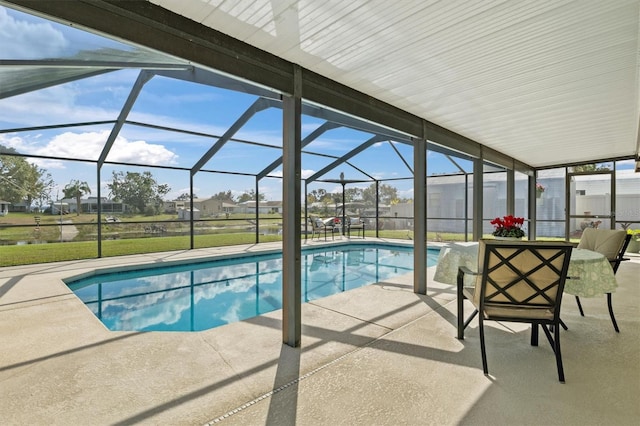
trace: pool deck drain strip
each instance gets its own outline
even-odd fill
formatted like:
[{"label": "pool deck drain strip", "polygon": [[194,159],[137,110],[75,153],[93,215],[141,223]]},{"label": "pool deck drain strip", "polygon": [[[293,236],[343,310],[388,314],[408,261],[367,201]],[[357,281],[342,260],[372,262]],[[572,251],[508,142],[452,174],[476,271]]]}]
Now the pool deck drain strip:
[{"label": "pool deck drain strip", "polygon": [[210,426],[219,423],[231,416],[240,412],[265,399],[270,397],[291,386],[298,383],[303,380],[332,365],[337,363],[350,356],[372,345],[381,339],[418,321],[432,314],[436,313],[437,310],[442,309],[450,303],[454,303],[455,299],[442,305],[437,309],[429,312],[401,326],[386,333],[366,344],[342,355],[339,357],[291,381],[252,400],[204,424],[203,426]]},{"label": "pool deck drain strip", "polygon": [[272,396],[289,387],[309,377],[322,370],[363,349],[369,345],[365,345],[347,353],[326,364],[323,365],[279,387],[262,395],[219,417],[205,424],[204,426],[209,426],[218,423],[234,414],[235,414],[249,407],[262,400]]}]

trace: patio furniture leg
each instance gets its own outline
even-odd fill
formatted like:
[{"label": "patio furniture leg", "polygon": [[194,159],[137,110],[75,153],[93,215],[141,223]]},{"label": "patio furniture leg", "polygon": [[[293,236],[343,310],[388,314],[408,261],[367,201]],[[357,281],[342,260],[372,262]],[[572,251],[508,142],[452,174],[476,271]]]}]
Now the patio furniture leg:
[{"label": "patio furniture leg", "polygon": [[530,344],[533,346],[538,346],[539,333],[538,324],[532,322],[531,339]]},{"label": "patio furniture leg", "polygon": [[[554,326],[550,332],[551,325],[548,329],[546,325],[542,325],[544,333],[552,348],[556,357],[556,361],[559,381],[562,383],[565,383],[565,379],[561,354],[560,343],[560,327]],[[554,333],[552,337],[551,333]]]},{"label": "patio furniture leg", "polygon": [[612,306],[612,295],[611,293],[607,293],[607,301],[609,313],[614,327],[615,331],[619,333],[619,329],[615,318]]},{"label": "patio furniture leg", "polygon": [[561,326],[562,326],[565,331],[569,329],[568,328],[564,322],[560,319],[560,321],[559,321]]},{"label": "patio furniture leg", "polygon": [[483,367],[483,371],[485,375],[488,375],[488,369],[486,352],[485,343],[485,339],[483,319],[483,315],[479,315],[479,330],[481,347],[481,351]]},{"label": "patio furniture leg", "polygon": [[560,340],[560,332],[559,327],[556,326],[554,336],[554,351],[555,353],[558,372],[558,378],[561,383],[565,383],[565,380],[562,359],[561,355]]},{"label": "patio furniture leg", "polygon": [[580,300],[578,296],[575,296],[576,301],[579,309],[580,314],[584,317],[584,315]]},{"label": "patio furniture leg", "polygon": [[457,338],[462,340],[464,337],[464,319],[463,315],[464,309],[464,297],[462,293],[462,288],[458,285],[457,296]]}]

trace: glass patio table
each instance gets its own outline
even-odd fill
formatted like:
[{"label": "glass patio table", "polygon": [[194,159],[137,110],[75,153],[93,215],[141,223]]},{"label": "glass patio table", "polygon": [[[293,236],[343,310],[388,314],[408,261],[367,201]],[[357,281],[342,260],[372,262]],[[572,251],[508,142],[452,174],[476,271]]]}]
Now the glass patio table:
[{"label": "glass patio table", "polygon": [[[604,255],[593,251],[574,248],[570,260],[568,274],[569,279],[565,283],[565,293],[581,297],[596,297],[603,294],[615,292],[618,284],[610,263]],[[454,243],[441,249],[434,277],[434,281],[455,285],[459,266],[465,266],[474,271],[477,269],[478,245],[477,241],[468,243]]]}]

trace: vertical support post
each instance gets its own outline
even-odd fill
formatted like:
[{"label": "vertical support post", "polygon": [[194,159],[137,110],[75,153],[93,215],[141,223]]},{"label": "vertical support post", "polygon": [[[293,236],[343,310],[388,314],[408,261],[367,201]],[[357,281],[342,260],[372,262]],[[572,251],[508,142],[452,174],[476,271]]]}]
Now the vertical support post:
[{"label": "vertical support post", "polygon": [[464,183],[465,181],[464,194],[464,230],[465,236],[464,241],[468,243],[468,236],[469,230],[468,225],[469,215],[468,211],[469,201],[469,196],[468,181],[469,175],[465,171],[465,176]]},{"label": "vertical support post", "polygon": [[528,180],[528,214],[529,218],[528,235],[528,240],[535,240],[537,236],[536,226],[537,224],[537,200],[536,193],[537,171],[533,175],[529,175]]},{"label": "vertical support post", "polygon": [[506,196],[507,208],[507,215],[515,215],[515,172],[513,168],[507,169],[506,174],[506,188],[507,192]]},{"label": "vertical support post", "polygon": [[483,232],[483,166],[482,152],[481,157],[473,160],[473,240],[477,241],[482,238]]},{"label": "vertical support post", "polygon": [[426,261],[427,257],[426,226],[427,221],[426,182],[426,130],[423,124],[423,138],[413,140],[414,162],[414,267],[414,292],[420,294],[426,295],[427,285]]},{"label": "vertical support post", "polygon": [[103,205],[102,207],[101,188],[101,170],[102,164],[97,164],[97,218],[97,257],[100,258],[102,257],[102,213]]},{"label": "vertical support post", "polygon": [[[616,163],[614,160],[613,165],[613,169],[610,176],[611,188],[610,205],[611,209],[610,214],[611,219],[610,221],[611,225],[611,229],[616,229],[617,212],[616,203],[617,196],[616,195],[617,190],[616,187]],[[610,294],[607,296],[610,297]]]},{"label": "vertical support post", "polygon": [[259,185],[259,178],[256,177],[255,188],[256,201],[255,202],[256,209],[255,216],[256,227],[255,232],[255,242],[257,245],[260,241],[259,240],[259,231],[260,221],[259,216],[260,218],[259,212],[260,206]]},{"label": "vertical support post", "polygon": [[342,236],[344,237],[346,234],[346,218],[345,197],[345,184],[344,180],[341,182],[342,186],[342,222],[341,220]]},{"label": "vertical support post", "polygon": [[60,243],[64,242],[63,241],[63,208],[62,201],[58,198],[60,200],[59,205],[59,215],[60,233]]},{"label": "vertical support post", "polygon": [[295,64],[294,71],[293,92],[291,96],[287,95],[283,97],[283,260],[283,342],[292,347],[299,347],[301,340],[301,229],[300,224],[301,202],[301,153],[302,71],[300,67]]},{"label": "vertical support post", "polygon": [[142,70],[139,74],[132,88],[124,105],[121,110],[116,122],[113,127],[101,152],[97,164],[97,183],[98,191],[97,195],[98,209],[98,258],[102,257],[102,235],[101,231],[102,227],[101,214],[102,209],[101,184],[100,176],[102,167],[120,132],[143,87],[154,75],[150,71]]},{"label": "vertical support post", "polygon": [[190,173],[190,186],[189,199],[190,207],[189,205],[190,213],[190,221],[189,219],[190,227],[190,249],[195,249],[195,240],[194,235],[195,231],[194,214],[194,173],[192,170]]},{"label": "vertical support post", "polygon": [[379,182],[377,179],[375,182],[375,194],[376,192],[375,201],[375,210],[376,232],[376,238],[379,238],[379,228],[380,223],[379,214]]},{"label": "vertical support post", "polygon": [[576,195],[571,194],[571,180],[574,178],[572,174],[569,173],[569,167],[564,167],[565,173],[565,185],[564,189],[565,197],[565,215],[564,219],[565,223],[565,241],[570,241],[571,227],[570,223],[572,214],[576,214],[577,212],[571,210],[571,197]]},{"label": "vertical support post", "polygon": [[304,190],[304,224],[305,242],[308,238],[308,227],[309,223],[308,210],[308,185],[305,179]]}]

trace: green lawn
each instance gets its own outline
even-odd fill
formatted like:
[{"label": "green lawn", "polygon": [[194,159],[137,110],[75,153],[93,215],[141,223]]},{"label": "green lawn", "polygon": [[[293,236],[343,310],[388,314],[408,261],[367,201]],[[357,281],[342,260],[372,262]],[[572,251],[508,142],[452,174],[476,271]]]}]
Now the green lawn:
[{"label": "green lawn", "polygon": [[[56,242],[59,236],[58,216],[41,215],[39,231],[35,225],[33,214],[17,214],[11,213],[11,224],[21,226],[8,228],[1,226],[7,223],[6,217],[0,224],[0,241],[23,241],[46,240],[50,242],[44,244],[0,245],[0,267],[71,260],[98,258],[96,216],[92,214],[63,216],[65,220],[71,220],[79,230],[78,236],[71,242]],[[189,249],[190,245],[189,227],[187,222],[167,222],[175,219],[175,215],[139,216],[122,217],[122,222],[104,224],[102,231],[102,256],[105,257]],[[255,231],[249,230],[255,217],[251,215],[235,215],[231,218],[213,221],[197,222],[194,244],[195,248],[250,244],[255,243]],[[447,242],[464,241],[464,234],[429,232],[427,236],[427,241]],[[413,231],[405,230],[381,230],[378,235],[382,238],[413,240]],[[277,215],[273,217],[260,217],[260,227],[279,227],[282,219]],[[266,235],[260,234],[259,242],[281,241],[281,235],[272,234]],[[164,227],[162,233],[144,233],[152,225]],[[375,237],[375,230],[366,230],[365,235],[370,238]],[[126,222],[142,222],[137,224]]]},{"label": "green lawn", "polygon": [[[53,242],[42,244],[6,245],[0,246],[0,267],[81,259],[97,258],[98,254],[96,240],[91,241]],[[190,243],[190,236],[163,236],[152,235],[142,238],[127,238],[108,240],[103,240],[102,247],[102,257],[108,257],[126,255],[189,249]],[[247,244],[255,244],[255,232],[234,232],[213,234],[195,235],[194,240],[194,248],[200,248]],[[389,230],[380,232],[380,237],[398,239],[413,239],[413,235],[406,230]],[[463,241],[463,236],[459,234],[429,234],[428,239],[432,241],[436,238],[448,238],[448,241]],[[260,242],[281,241],[281,235],[259,235]],[[368,238],[375,237],[375,230],[370,230],[365,233]]]},{"label": "green lawn", "polygon": [[[0,267],[81,259],[96,258],[98,254],[96,241],[73,242],[0,246]],[[189,236],[168,237],[157,236],[153,237],[102,241],[102,256],[107,257],[156,252],[179,250],[185,250],[189,248],[190,240]],[[195,248],[248,244],[255,243],[255,233],[234,233],[232,234],[196,235],[194,241]],[[260,242],[269,242],[282,240],[279,235],[260,235]]]},{"label": "green lawn", "polygon": [[[94,258],[98,257],[97,238],[97,216],[93,214],[71,214],[60,216],[54,215],[26,213],[13,213],[0,219],[0,266],[7,266],[81,259]],[[121,222],[113,223],[102,223],[102,256],[107,257],[134,254],[188,249],[190,245],[190,225],[188,221],[177,221],[175,213],[152,216],[134,215],[117,215]],[[213,219],[196,223],[194,242],[196,248],[255,243],[255,231],[251,229],[255,223],[255,215],[235,214],[228,218]],[[65,222],[71,221],[78,233],[71,242],[61,242],[60,218]],[[260,219],[260,229],[277,228],[281,222],[281,217],[277,215],[262,215]],[[260,242],[278,241],[282,237],[277,235],[259,235]]]}]

